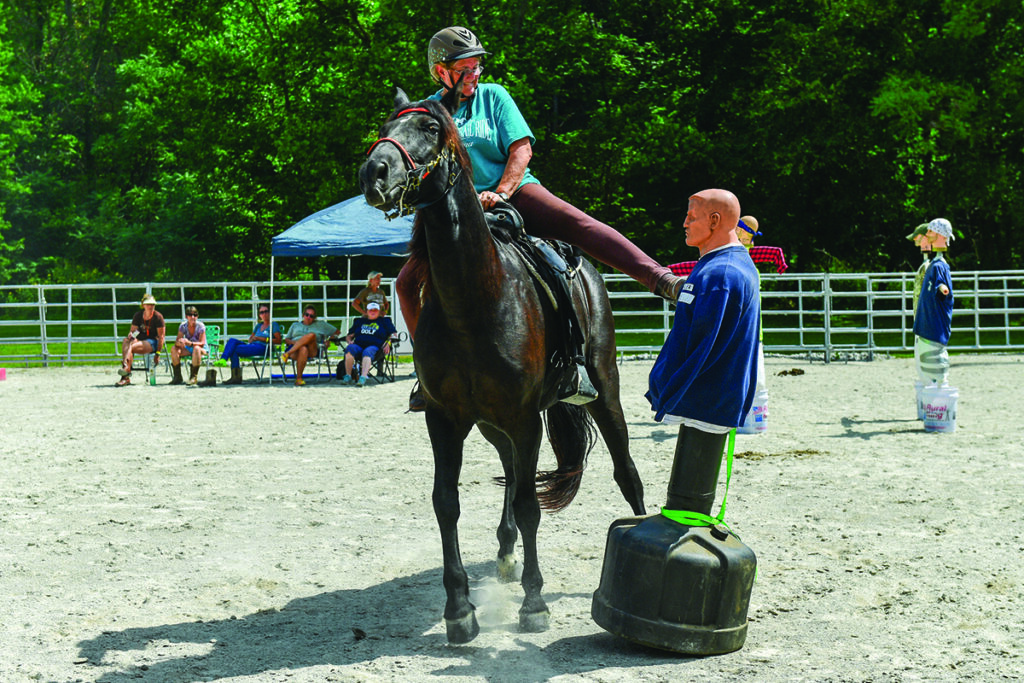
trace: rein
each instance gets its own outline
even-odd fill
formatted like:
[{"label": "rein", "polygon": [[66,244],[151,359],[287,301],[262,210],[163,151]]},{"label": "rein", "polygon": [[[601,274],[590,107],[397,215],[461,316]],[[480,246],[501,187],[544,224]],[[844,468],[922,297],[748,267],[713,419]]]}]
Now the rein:
[{"label": "rein", "polygon": [[[418,209],[427,207],[445,198],[461,174],[462,168],[454,163],[455,156],[451,146],[446,146],[429,163],[419,167],[402,143],[392,137],[379,137],[366,152],[367,158],[380,143],[391,143],[397,148],[407,169],[406,183],[396,186],[401,190],[395,210],[391,213],[385,213],[385,217],[388,221],[415,213]],[[446,186],[439,196],[431,200],[406,203],[406,195],[418,191],[421,185],[442,162],[448,162],[449,172]],[[399,111],[393,119],[414,113],[432,114],[428,109],[421,107],[412,107]]]}]

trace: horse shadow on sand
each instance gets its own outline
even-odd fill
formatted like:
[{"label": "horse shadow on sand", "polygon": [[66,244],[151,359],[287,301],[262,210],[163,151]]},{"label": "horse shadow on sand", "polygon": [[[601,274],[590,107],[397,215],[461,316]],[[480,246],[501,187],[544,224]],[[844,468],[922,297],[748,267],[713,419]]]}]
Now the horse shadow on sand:
[{"label": "horse shadow on sand", "polygon": [[[485,645],[485,636],[468,645],[450,646],[440,622],[444,601],[441,567],[363,588],[340,590],[292,600],[279,609],[267,609],[239,617],[208,621],[201,620],[105,632],[78,644],[83,664],[110,669],[94,680],[98,683],[125,683],[129,681],[212,680],[323,666],[344,667],[361,663],[421,656],[444,660],[432,675],[484,677],[489,680],[541,681],[556,676],[600,669],[602,658],[630,658],[629,667],[687,662],[688,658],[645,648],[603,632],[565,638],[542,648],[515,637],[517,652]],[[514,609],[510,618],[489,624],[481,617],[482,631],[518,632]],[[493,562],[466,566],[472,577],[493,575]],[[501,587],[509,601],[522,600],[517,587]],[[546,594],[555,611],[560,597],[583,597],[579,595]],[[475,587],[473,600],[480,600]]]}]

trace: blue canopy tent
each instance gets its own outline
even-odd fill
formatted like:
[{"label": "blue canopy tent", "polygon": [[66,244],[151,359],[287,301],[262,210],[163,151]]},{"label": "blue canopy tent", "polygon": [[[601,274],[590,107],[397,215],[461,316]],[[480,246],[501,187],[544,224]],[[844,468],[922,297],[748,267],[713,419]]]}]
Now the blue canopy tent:
[{"label": "blue canopy tent", "polygon": [[[275,257],[287,257],[334,255],[348,257],[347,279],[351,282],[351,257],[361,255],[401,257],[407,256],[413,221],[412,215],[387,221],[383,212],[368,205],[361,195],[317,212],[305,218],[272,239],[272,249],[270,283],[270,307],[273,314]],[[401,318],[397,300],[393,304],[392,315],[398,325]],[[345,295],[351,299],[350,291]]]},{"label": "blue canopy tent", "polygon": [[402,257],[408,255],[407,246],[410,239],[413,220],[411,216],[387,221],[383,212],[368,205],[361,195],[324,209],[303,219],[272,240],[272,258],[279,256],[362,255]]}]

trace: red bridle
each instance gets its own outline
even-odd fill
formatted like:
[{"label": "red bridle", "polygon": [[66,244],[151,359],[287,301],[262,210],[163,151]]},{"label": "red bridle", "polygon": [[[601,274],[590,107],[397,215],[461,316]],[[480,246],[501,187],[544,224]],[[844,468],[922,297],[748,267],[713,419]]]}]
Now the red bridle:
[{"label": "red bridle", "polygon": [[[383,137],[377,139],[365,153],[368,157],[379,143],[385,142],[389,142],[397,147],[402,156],[403,160],[410,170],[415,170],[417,165],[411,156],[401,143],[394,139],[389,137]],[[396,114],[394,118],[397,119],[405,115],[413,113],[423,113],[430,114],[428,109],[421,107],[413,107],[402,110]]]},{"label": "red bridle", "polygon": [[[404,164],[408,167],[405,185],[395,186],[402,191],[397,201],[397,208],[391,213],[386,213],[385,217],[390,220],[398,216],[411,214],[417,210],[431,205],[446,197],[462,173],[462,168],[457,162],[452,146],[447,146],[433,159],[422,166],[418,165],[402,144],[394,138],[382,137],[376,140],[366,152],[368,157],[379,143],[390,142],[400,151]],[[425,200],[417,196],[420,186],[437,167],[447,161],[448,175],[447,182],[437,197]],[[433,114],[425,107],[409,107],[398,112],[392,120],[415,113]],[[405,203],[406,194],[411,192],[416,199],[411,205]]]}]

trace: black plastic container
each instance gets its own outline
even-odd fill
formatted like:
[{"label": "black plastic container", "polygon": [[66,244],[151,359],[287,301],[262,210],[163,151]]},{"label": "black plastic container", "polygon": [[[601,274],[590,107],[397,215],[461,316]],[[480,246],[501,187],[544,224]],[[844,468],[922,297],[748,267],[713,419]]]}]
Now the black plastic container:
[{"label": "black plastic container", "polygon": [[723,527],[693,527],[677,523],[660,515],[620,519],[612,524],[608,534],[601,583],[593,598],[592,616],[596,623],[615,635],[652,647],[692,655],[711,655],[732,652],[742,647],[746,638],[748,606],[756,569],[754,552]]}]

